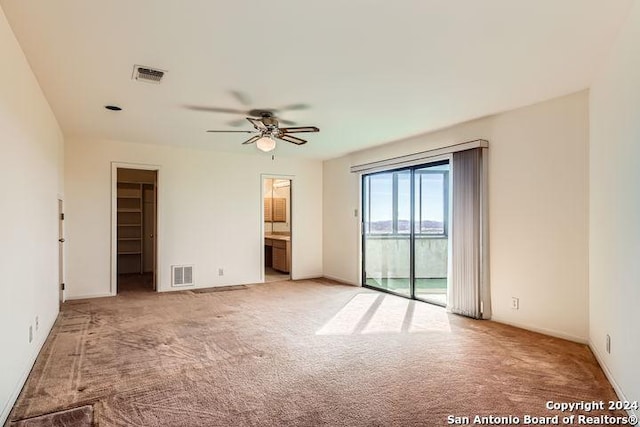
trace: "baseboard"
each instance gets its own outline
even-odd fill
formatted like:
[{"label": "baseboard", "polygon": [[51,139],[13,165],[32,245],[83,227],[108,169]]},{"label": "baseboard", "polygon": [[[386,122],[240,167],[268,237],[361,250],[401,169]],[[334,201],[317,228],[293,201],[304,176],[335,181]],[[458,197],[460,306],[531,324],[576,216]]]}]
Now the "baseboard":
[{"label": "baseboard", "polygon": [[[611,372],[608,367],[604,361],[604,359],[590,339],[588,345],[590,349],[604,373],[606,377],[612,386],[617,396],[620,401],[629,401],[626,396],[622,389],[613,376]],[[640,418],[640,411],[629,410],[627,411],[630,416],[635,416]]]},{"label": "baseboard", "polygon": [[110,297],[114,296],[113,294],[109,293],[105,293],[101,294],[98,294],[82,295],[66,296],[65,301],[96,298]]},{"label": "baseboard", "polygon": [[296,281],[302,280],[306,280],[317,279],[323,277],[323,275],[321,274],[313,274],[311,275],[306,275],[293,277],[293,275],[291,275],[291,280]]},{"label": "baseboard", "polygon": [[582,344],[588,344],[588,338],[576,336],[562,332],[544,328],[540,328],[528,325],[516,323],[493,315],[491,319],[493,321],[500,323],[543,334],[571,341]]},{"label": "baseboard", "polygon": [[0,414],[0,425],[4,425],[19,395],[22,390],[40,352],[44,344],[49,336],[56,321],[59,315],[59,310],[52,322],[48,326],[47,324],[46,334],[42,334],[41,340],[37,344],[29,359],[29,361],[18,382],[14,388]]},{"label": "baseboard", "polygon": [[341,283],[341,284],[353,286],[360,287],[360,284],[354,283],[351,281],[335,276],[328,275],[324,274],[323,277],[330,280]]}]

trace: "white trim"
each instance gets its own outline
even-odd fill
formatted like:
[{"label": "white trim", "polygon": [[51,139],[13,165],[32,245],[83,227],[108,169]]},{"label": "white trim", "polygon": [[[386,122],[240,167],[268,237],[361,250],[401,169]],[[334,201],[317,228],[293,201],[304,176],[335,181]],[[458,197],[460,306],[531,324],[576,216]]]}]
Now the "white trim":
[{"label": "white trim", "polygon": [[251,285],[261,285],[262,283],[258,282],[250,281],[248,282],[243,282],[232,284],[233,285],[223,283],[210,285],[202,285],[184,286],[172,287],[168,289],[159,289],[158,292],[164,292],[168,293],[175,292],[182,292],[193,291],[203,289],[221,288],[228,287],[253,286]]},{"label": "white trim", "polygon": [[568,340],[582,344],[588,344],[588,338],[584,337],[580,337],[554,330],[527,325],[503,319],[494,315],[490,320],[507,325],[546,335]]},{"label": "white trim", "polygon": [[[117,168],[124,168],[146,170],[154,170],[157,172],[156,177],[156,189],[158,194],[156,194],[156,230],[159,230],[161,222],[160,223],[161,213],[159,208],[161,198],[159,195],[161,187],[160,183],[161,177],[161,165],[156,165],[111,161],[111,167],[111,246],[110,250],[111,262],[111,268],[110,291],[109,296],[113,296],[117,295],[117,200]],[[155,266],[156,292],[159,290],[161,281],[160,256],[161,250],[161,233],[156,232],[155,238],[156,252]],[[91,296],[87,298],[92,298],[95,296]]]},{"label": "white trim", "polygon": [[364,172],[369,173],[418,165],[437,161],[440,156],[450,155],[455,152],[468,150],[479,147],[488,148],[488,141],[480,139],[470,141],[439,148],[416,153],[363,164],[351,166],[350,171],[353,173],[360,173]]},{"label": "white trim", "polygon": [[[608,380],[612,386],[617,396],[619,401],[629,401],[626,396],[622,389],[613,376],[613,375],[604,361],[604,359],[591,340],[589,338],[588,342],[588,346],[599,364],[605,375]],[[640,411],[627,410],[628,416],[632,416],[640,417]]]},{"label": "white trim", "polygon": [[338,282],[345,285],[358,287],[362,287],[360,284],[352,282],[353,281],[349,280],[335,276],[325,274],[321,277]]},{"label": "white trim", "polygon": [[86,295],[82,295],[66,296],[66,301],[74,300],[89,299],[97,298],[110,297],[115,296],[109,292],[110,293],[90,294]]},{"label": "white trim", "polygon": [[309,280],[320,279],[324,277],[323,274],[319,273],[321,274],[312,274],[301,276],[299,276],[294,279],[293,278],[290,280]]},{"label": "white trim", "polygon": [[38,342],[29,358],[29,362],[22,373],[18,382],[15,386],[0,413],[0,425],[4,425],[16,401],[26,382],[40,352],[51,332],[60,312],[58,311],[48,326],[46,334],[41,334],[41,340]]},{"label": "white trim", "polygon": [[294,266],[296,258],[293,255],[294,241],[296,234],[293,229],[294,223],[294,208],[293,204],[296,203],[297,199],[294,195],[297,187],[295,184],[295,175],[288,175],[268,174],[264,173],[260,175],[260,183],[261,187],[260,192],[260,222],[259,226],[260,256],[260,270],[259,283],[265,283],[265,251],[264,238],[265,234],[264,227],[264,200],[265,196],[264,187],[264,183],[265,179],[286,179],[291,181],[290,190],[290,227],[290,253],[291,262],[289,274],[291,280],[297,280],[304,279],[301,277],[294,277]]}]

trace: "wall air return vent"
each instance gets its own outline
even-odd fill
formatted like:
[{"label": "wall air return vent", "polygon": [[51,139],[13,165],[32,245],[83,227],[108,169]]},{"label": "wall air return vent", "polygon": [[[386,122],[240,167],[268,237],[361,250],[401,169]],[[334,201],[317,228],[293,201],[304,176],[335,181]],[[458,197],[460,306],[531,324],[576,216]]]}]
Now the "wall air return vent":
[{"label": "wall air return vent", "polygon": [[159,84],[161,81],[166,71],[151,68],[146,66],[134,65],[133,76],[132,78],[136,80],[150,83]]},{"label": "wall air return vent", "polygon": [[172,287],[192,286],[194,285],[193,274],[193,265],[172,265],[172,281],[171,283]]}]

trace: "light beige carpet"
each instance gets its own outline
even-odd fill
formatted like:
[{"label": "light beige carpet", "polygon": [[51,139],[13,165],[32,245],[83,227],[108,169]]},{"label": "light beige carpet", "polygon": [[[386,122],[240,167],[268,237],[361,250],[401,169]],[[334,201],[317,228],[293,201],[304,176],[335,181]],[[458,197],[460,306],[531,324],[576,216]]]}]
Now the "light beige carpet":
[{"label": "light beige carpet", "polygon": [[116,297],[67,302],[10,416],[13,421],[87,404],[100,406],[96,421],[102,426],[444,426],[448,415],[554,415],[544,408],[547,401],[567,402],[616,399],[588,347],[487,321],[475,321],[448,314],[439,307],[322,280],[262,284],[225,292],[198,293],[187,291],[170,293],[126,292]]}]

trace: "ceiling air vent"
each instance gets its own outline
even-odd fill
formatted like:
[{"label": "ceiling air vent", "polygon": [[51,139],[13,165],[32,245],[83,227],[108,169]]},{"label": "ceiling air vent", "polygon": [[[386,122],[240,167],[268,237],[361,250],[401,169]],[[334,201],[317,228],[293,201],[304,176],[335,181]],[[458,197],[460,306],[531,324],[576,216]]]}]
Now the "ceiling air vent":
[{"label": "ceiling air vent", "polygon": [[159,84],[161,81],[165,73],[165,71],[143,66],[135,65],[133,72],[133,79],[146,82],[151,83]]}]

